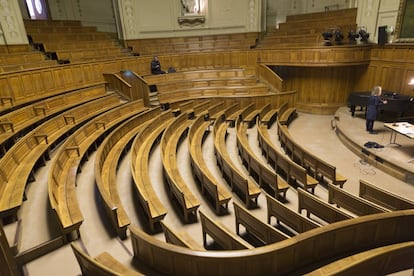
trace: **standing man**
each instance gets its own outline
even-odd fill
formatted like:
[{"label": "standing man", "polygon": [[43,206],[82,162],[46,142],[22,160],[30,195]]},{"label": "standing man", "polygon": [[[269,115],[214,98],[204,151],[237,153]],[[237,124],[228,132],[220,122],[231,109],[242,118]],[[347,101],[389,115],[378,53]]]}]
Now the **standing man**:
[{"label": "standing man", "polygon": [[381,86],[374,86],[371,92],[371,96],[369,97],[366,116],[366,131],[367,131],[371,134],[376,134],[377,132],[373,130],[374,121],[376,120],[377,112],[377,107],[381,104],[386,104],[387,102],[386,100],[382,100],[381,98],[382,90]]}]

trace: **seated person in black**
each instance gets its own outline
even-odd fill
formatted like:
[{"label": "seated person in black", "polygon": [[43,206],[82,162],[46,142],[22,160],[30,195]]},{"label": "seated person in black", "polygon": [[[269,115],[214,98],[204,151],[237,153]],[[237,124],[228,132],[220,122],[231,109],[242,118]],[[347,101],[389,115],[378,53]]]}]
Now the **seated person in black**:
[{"label": "seated person in black", "polygon": [[154,56],[154,58],[151,62],[151,73],[154,74],[165,74],[165,71],[161,70],[161,68],[160,61],[159,61],[157,56]]}]

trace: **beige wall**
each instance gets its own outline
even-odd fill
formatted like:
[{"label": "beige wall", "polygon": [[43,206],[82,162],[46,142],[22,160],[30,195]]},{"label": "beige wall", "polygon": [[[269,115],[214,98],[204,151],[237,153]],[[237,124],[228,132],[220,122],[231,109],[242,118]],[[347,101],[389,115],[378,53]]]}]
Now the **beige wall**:
[{"label": "beige wall", "polygon": [[[126,39],[133,39],[159,37],[188,36],[195,35],[246,32],[259,32],[262,2],[265,1],[266,11],[262,13],[267,15],[267,26],[280,22],[289,14],[313,12],[323,10],[326,5],[338,4],[341,8],[357,6],[358,10],[357,26],[368,28],[371,42],[377,42],[377,34],[378,26],[385,25],[395,27],[400,0],[267,0],[206,0],[205,23],[200,25],[184,26],[178,24],[177,19],[181,14],[180,5],[180,0],[48,0],[51,15],[53,19],[68,19],[81,20],[84,25],[97,26],[99,31],[117,32],[117,27],[114,10],[119,9],[118,29],[120,38]],[[24,0],[3,0],[0,4],[0,44],[27,44],[27,39],[21,17],[27,18]]]},{"label": "beige wall", "polygon": [[123,29],[123,39],[128,40],[145,38],[186,36],[229,33],[254,32],[258,32],[260,29],[261,0],[226,0],[222,1],[204,0],[206,5],[203,14],[205,17],[205,23],[198,23],[182,25],[178,24],[178,19],[181,15],[181,5],[179,0],[117,0],[121,17],[120,21]]},{"label": "beige wall", "polygon": [[0,45],[12,45],[27,44],[28,42],[25,30],[23,23],[19,5],[16,0],[2,0],[0,3]]}]

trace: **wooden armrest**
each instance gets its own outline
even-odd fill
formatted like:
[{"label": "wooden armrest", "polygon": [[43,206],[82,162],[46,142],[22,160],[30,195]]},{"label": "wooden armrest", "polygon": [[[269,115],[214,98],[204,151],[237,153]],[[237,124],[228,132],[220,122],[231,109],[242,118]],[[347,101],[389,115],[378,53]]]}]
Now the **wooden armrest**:
[{"label": "wooden armrest", "polygon": [[1,98],[0,96],[0,100],[3,106],[5,102],[8,101],[9,101],[12,106],[13,106],[13,98],[10,96],[2,96]]},{"label": "wooden armrest", "polygon": [[101,121],[97,122],[95,122],[96,127],[99,128],[101,126],[104,128],[102,129],[106,129],[106,125],[105,122]]},{"label": "wooden armrest", "polygon": [[45,107],[35,106],[33,107],[37,116],[39,115],[38,112],[39,110],[42,111],[43,115],[46,116],[46,109]]},{"label": "wooden armrest", "polygon": [[43,139],[47,145],[48,143],[48,138],[47,134],[35,134],[34,136],[39,144],[40,144],[40,143],[42,140]]},{"label": "wooden armrest", "polygon": [[80,157],[80,153],[79,146],[72,146],[70,147],[65,147],[66,152],[67,151],[70,151],[75,150],[78,156],[79,157]]},{"label": "wooden armrest", "polygon": [[71,115],[65,115],[64,117],[63,115],[66,124],[69,124],[71,121],[73,125],[74,124],[76,123],[75,121],[75,117]]},{"label": "wooden armrest", "polygon": [[4,122],[0,122],[0,127],[1,125],[4,130],[4,131],[8,131],[4,128],[4,126],[8,126],[11,130],[11,132],[14,132],[14,127],[12,122],[6,121],[2,121]]}]

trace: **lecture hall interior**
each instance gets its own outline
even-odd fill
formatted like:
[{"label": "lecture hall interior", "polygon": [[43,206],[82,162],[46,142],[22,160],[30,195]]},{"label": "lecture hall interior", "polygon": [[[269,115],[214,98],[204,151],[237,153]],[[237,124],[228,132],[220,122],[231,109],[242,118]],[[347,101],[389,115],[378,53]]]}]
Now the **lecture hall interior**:
[{"label": "lecture hall interior", "polygon": [[[1,0],[0,7],[0,276],[92,275],[414,275],[414,80],[414,0],[56,0]],[[372,132],[366,131],[366,113],[374,86],[383,87]],[[151,69],[157,57],[161,68],[156,75]]]}]

